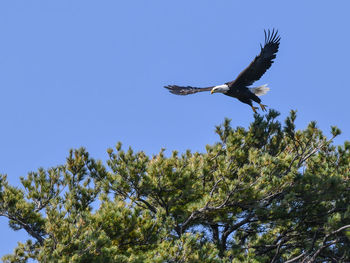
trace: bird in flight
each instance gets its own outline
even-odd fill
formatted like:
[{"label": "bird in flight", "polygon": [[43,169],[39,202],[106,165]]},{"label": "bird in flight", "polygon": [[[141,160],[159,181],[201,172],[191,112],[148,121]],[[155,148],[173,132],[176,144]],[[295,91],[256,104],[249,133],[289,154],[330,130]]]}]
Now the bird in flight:
[{"label": "bird in flight", "polygon": [[261,96],[267,93],[269,89],[266,84],[258,87],[250,87],[253,83],[261,78],[266,71],[270,68],[276,57],[280,42],[280,36],[278,35],[278,31],[273,29],[272,31],[268,30],[267,33],[264,29],[265,39],[264,48],[260,44],[261,49],[260,54],[250,63],[248,67],[241,72],[236,79],[221,85],[202,88],[187,86],[169,85],[165,87],[172,93],[178,95],[187,95],[205,91],[211,91],[211,94],[216,93],[222,93],[225,95],[236,98],[240,101],[249,105],[256,114],[258,107],[253,107],[252,101],[258,103],[263,111],[266,111],[266,105],[262,104],[261,99],[257,96]]}]

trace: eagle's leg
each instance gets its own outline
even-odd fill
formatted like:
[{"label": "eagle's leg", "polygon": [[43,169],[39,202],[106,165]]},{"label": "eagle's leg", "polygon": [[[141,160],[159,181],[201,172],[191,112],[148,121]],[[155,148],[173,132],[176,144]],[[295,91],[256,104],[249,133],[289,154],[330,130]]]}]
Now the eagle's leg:
[{"label": "eagle's leg", "polygon": [[260,107],[261,107],[262,111],[268,111],[266,109],[267,105],[266,105],[259,103]]},{"label": "eagle's leg", "polygon": [[260,108],[252,106],[251,107],[255,114],[256,113],[258,112],[256,110]]}]

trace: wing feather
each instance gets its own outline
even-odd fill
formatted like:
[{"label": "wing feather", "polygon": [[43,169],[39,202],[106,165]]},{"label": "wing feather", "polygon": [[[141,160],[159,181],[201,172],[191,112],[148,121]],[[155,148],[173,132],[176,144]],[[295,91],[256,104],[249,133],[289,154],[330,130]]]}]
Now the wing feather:
[{"label": "wing feather", "polygon": [[163,87],[166,88],[172,93],[178,95],[188,95],[200,92],[206,91],[210,91],[213,87],[200,88],[196,87],[186,86],[169,85]]},{"label": "wing feather", "polygon": [[278,50],[280,42],[280,36],[278,35],[278,31],[273,29],[272,32],[269,29],[268,31],[264,30],[265,39],[264,48],[260,44],[261,49],[260,54],[257,56],[255,58],[246,69],[241,72],[235,80],[227,83],[230,88],[239,87],[246,87],[252,85],[256,81],[260,79],[263,75],[271,66],[274,61],[273,61],[276,57]]}]

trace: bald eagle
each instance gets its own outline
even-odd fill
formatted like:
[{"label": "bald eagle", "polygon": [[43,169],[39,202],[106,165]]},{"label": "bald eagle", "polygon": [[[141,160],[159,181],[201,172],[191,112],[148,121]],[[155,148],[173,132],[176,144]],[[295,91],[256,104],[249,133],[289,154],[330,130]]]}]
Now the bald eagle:
[{"label": "bald eagle", "polygon": [[259,96],[266,94],[269,90],[266,84],[258,87],[250,87],[255,81],[259,80],[262,76],[271,66],[278,50],[280,42],[280,37],[277,30],[267,31],[264,30],[265,38],[264,48],[260,45],[261,49],[260,54],[251,62],[249,66],[240,73],[236,79],[221,85],[202,88],[187,86],[169,85],[165,87],[172,93],[178,95],[187,95],[205,91],[211,91],[211,94],[216,93],[222,93],[225,95],[236,98],[242,102],[250,105],[255,114],[258,107],[253,107],[252,101],[258,103],[263,111],[266,111],[266,105],[263,105]]}]

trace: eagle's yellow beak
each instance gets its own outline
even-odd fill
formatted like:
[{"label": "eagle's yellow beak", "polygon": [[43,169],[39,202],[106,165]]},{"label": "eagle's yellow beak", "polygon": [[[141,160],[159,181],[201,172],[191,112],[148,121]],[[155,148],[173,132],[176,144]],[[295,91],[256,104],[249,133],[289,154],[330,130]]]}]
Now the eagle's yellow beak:
[{"label": "eagle's yellow beak", "polygon": [[214,93],[214,89],[212,89],[211,92],[212,95]]}]

